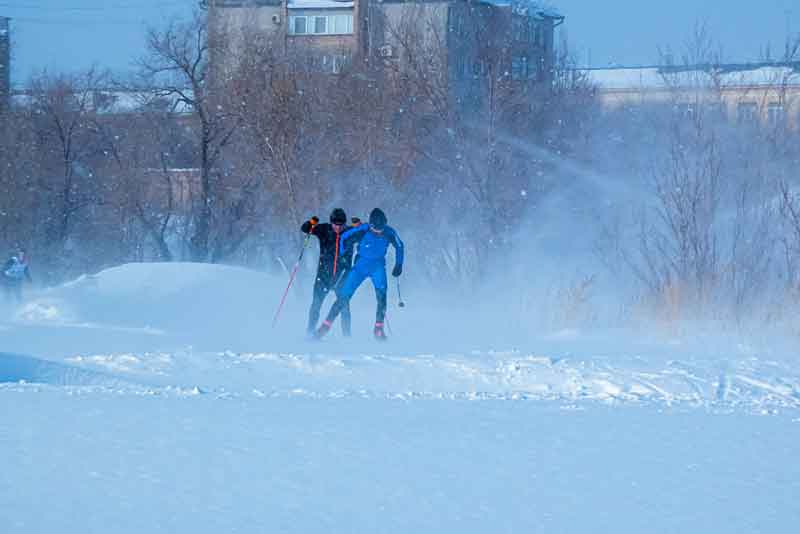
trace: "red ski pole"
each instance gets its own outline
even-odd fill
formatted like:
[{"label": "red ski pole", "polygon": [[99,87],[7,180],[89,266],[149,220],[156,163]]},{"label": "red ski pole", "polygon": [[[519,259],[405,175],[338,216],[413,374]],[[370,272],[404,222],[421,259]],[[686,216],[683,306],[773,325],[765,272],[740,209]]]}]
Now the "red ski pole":
[{"label": "red ski pole", "polygon": [[286,298],[295,278],[301,263],[305,251],[309,242],[313,228],[311,230],[304,240],[298,259],[294,266],[290,275],[290,279],[284,292],[278,308],[274,317],[272,324],[273,329],[276,325],[285,302]]}]

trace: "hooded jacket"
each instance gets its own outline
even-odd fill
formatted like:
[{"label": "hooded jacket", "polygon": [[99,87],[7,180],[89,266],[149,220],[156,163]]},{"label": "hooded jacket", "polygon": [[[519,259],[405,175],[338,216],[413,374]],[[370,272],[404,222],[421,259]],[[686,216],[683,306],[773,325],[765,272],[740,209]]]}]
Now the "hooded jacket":
[{"label": "hooded jacket", "polygon": [[320,223],[312,227],[311,221],[306,221],[301,226],[301,232],[314,235],[319,239],[320,251],[317,277],[326,281],[338,280],[352,268],[353,247],[339,248],[343,241],[343,237],[350,227],[344,225],[341,232],[337,235],[331,223]]}]

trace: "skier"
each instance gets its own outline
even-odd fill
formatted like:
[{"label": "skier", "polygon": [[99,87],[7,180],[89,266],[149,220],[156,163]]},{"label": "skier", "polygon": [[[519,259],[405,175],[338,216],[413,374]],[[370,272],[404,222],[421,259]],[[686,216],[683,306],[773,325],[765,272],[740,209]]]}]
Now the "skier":
[{"label": "skier", "polygon": [[[347,218],[344,210],[340,208],[335,208],[330,215],[330,223],[319,224],[319,219],[315,216],[301,225],[301,232],[308,234],[313,234],[319,239],[320,251],[318,270],[314,286],[313,298],[309,312],[307,329],[309,336],[314,336],[322,304],[329,291],[334,290],[337,294],[352,267],[353,248],[339,250],[343,235],[350,227],[346,226]],[[349,337],[351,332],[351,318],[349,304],[342,309],[342,330],[344,335]]]},{"label": "skier", "polygon": [[359,286],[367,277],[371,278],[376,293],[377,305],[374,335],[377,340],[385,340],[384,324],[387,299],[387,279],[385,267],[385,257],[390,243],[395,249],[395,265],[392,271],[392,276],[397,277],[401,276],[404,257],[404,245],[395,230],[387,225],[387,218],[382,210],[375,208],[370,215],[368,224],[362,224],[345,232],[340,247],[342,251],[358,243],[358,252],[353,267],[328,314],[326,319],[316,332],[316,338],[320,339],[328,332],[339,313],[349,308],[349,302]]},{"label": "skier", "polygon": [[22,286],[25,279],[31,284],[32,281],[24,250],[19,250],[16,255],[13,255],[7,260],[2,269],[2,283],[7,297],[10,301],[13,297],[18,303],[22,303]]}]

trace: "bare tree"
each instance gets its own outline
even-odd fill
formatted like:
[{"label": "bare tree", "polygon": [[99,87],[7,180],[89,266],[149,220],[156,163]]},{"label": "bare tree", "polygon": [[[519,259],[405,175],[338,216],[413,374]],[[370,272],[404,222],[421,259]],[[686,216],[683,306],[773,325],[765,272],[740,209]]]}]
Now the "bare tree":
[{"label": "bare tree", "polygon": [[97,127],[98,105],[94,98],[98,90],[107,81],[107,75],[91,68],[86,73],[75,75],[52,75],[44,73],[32,79],[29,85],[30,102],[26,109],[36,137],[36,144],[40,159],[40,170],[38,186],[47,202],[48,215],[45,219],[45,242],[57,254],[62,252],[82,214],[91,206],[96,205],[102,201],[102,185],[96,178],[96,170],[108,156],[107,147]]},{"label": "bare tree", "polygon": [[36,160],[37,146],[35,133],[32,127],[29,114],[12,109],[2,114],[3,126],[0,130],[0,159],[3,163],[0,167],[0,246],[7,247],[27,243],[32,245],[41,239],[41,228],[35,222],[39,214],[34,212],[40,161]]},{"label": "bare tree", "polygon": [[225,41],[215,34],[209,33],[205,15],[196,11],[189,23],[171,22],[162,30],[149,29],[147,39],[147,55],[140,60],[141,71],[149,86],[156,88],[156,95],[177,99],[177,103],[191,113],[198,153],[197,161],[200,173],[200,180],[195,209],[192,214],[193,232],[190,240],[191,258],[196,261],[206,261],[212,257],[212,235],[224,209],[221,204],[225,175],[218,167],[225,151],[242,122],[240,108],[228,98],[231,94],[227,87],[229,80],[224,76],[213,76],[209,64],[210,56],[214,53],[223,53],[221,46]]},{"label": "bare tree", "polygon": [[[690,40],[681,65],[663,58],[667,66],[661,72],[668,97],[664,106],[638,107],[635,114],[617,114],[611,126],[630,141],[624,152],[644,155],[645,162],[639,172],[650,172],[652,187],[637,209],[635,241],[624,240],[624,225],[607,226],[604,238],[604,257],[620,260],[643,285],[646,300],[656,304],[656,309],[675,319],[690,313],[717,317],[722,315],[739,320],[753,316],[759,304],[769,305],[770,291],[779,277],[776,244],[782,241],[785,252],[791,248],[791,192],[784,184],[780,201],[786,230],[781,237],[773,185],[776,178],[784,177],[791,158],[787,152],[777,153],[773,142],[765,132],[770,128],[759,114],[752,123],[731,121],[724,109],[738,103],[734,94],[750,91],[740,98],[772,100],[787,83],[781,78],[762,80],[755,86],[743,82],[757,74],[752,70],[739,72],[721,63],[721,55],[702,26]],[[612,271],[620,274],[619,263],[611,259]]]},{"label": "bare tree", "polygon": [[786,181],[781,181],[779,185],[780,191],[780,211],[785,228],[781,241],[786,268],[789,287],[796,290],[800,288],[800,194]]},{"label": "bare tree", "polygon": [[[436,5],[410,3],[397,10],[402,14],[385,23],[390,44],[398,50],[395,58],[385,61],[390,81],[396,87],[401,107],[396,119],[398,139],[409,147],[417,161],[418,171],[424,169],[428,189],[439,192],[425,200],[447,199],[447,204],[432,212],[442,214],[444,224],[458,213],[470,212],[479,223],[473,227],[448,228],[448,239],[431,238],[447,245],[435,253],[444,265],[470,271],[475,280],[482,280],[493,262],[503,262],[517,223],[550,187],[538,179],[546,166],[536,153],[568,147],[559,141],[569,136],[565,126],[578,116],[577,105],[588,105],[593,96],[587,82],[583,101],[578,96],[582,78],[556,71],[544,50],[537,59],[531,46],[536,28],[534,21],[515,8],[497,9],[487,5],[457,6],[444,16]],[[452,273],[461,279],[463,273]]]}]

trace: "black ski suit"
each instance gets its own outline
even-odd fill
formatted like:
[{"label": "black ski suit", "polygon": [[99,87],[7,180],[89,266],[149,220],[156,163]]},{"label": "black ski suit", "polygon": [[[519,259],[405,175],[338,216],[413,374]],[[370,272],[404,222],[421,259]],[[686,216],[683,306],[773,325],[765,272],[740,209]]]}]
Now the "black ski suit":
[{"label": "black ski suit", "polygon": [[[334,290],[337,296],[352,267],[353,250],[352,246],[339,254],[339,245],[341,241],[341,237],[350,227],[343,225],[340,234],[336,233],[331,223],[322,223],[312,226],[309,220],[301,225],[301,231],[307,234],[311,233],[319,239],[320,250],[318,270],[314,286],[314,294],[308,317],[308,333],[314,333],[319,318],[321,306],[329,291]],[[349,336],[351,331],[351,318],[349,304],[346,308],[342,309],[342,328],[344,336]]]}]

